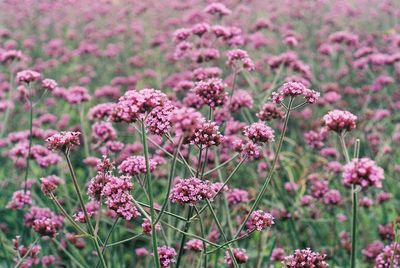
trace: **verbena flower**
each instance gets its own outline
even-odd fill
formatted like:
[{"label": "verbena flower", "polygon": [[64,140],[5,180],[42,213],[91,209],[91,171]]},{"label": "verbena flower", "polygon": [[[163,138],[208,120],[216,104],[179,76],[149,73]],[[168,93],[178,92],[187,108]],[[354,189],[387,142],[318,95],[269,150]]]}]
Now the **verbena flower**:
[{"label": "verbena flower", "polygon": [[204,199],[211,199],[215,196],[215,192],[210,182],[201,180],[197,178],[193,177],[186,179],[182,179],[178,177],[171,191],[169,198],[172,202],[176,202],[182,205],[187,204],[191,206],[195,205],[200,201]]},{"label": "verbena flower", "polygon": [[347,111],[337,110],[333,110],[329,112],[323,117],[325,125],[329,128],[328,129],[339,133],[343,131],[349,131],[353,130],[356,126],[356,123],[357,117],[351,113]]},{"label": "verbena flower", "polygon": [[292,255],[285,257],[284,261],[282,262],[285,267],[290,268],[308,268],[312,267],[317,268],[325,268],[329,266],[327,262],[325,262],[325,259],[326,255],[311,251],[312,250],[308,248],[306,249],[296,249],[294,253]]},{"label": "verbena flower", "polygon": [[358,185],[364,188],[372,187],[381,188],[382,186],[382,181],[384,178],[384,173],[383,169],[376,165],[374,161],[368,158],[354,158],[350,163],[346,164],[343,168],[343,175],[342,180],[344,185],[349,186],[354,185]]}]

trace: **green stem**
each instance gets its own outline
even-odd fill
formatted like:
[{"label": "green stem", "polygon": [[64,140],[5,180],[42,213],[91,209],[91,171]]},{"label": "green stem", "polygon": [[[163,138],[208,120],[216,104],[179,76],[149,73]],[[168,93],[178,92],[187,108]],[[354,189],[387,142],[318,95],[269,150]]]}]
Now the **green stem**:
[{"label": "green stem", "polygon": [[33,109],[32,96],[32,92],[30,83],[28,83],[29,97],[30,112],[29,123],[29,128],[30,132],[29,137],[29,142],[28,153],[26,161],[26,169],[24,179],[24,193],[26,193],[27,189],[27,181],[29,170],[29,166],[30,160],[29,162],[30,157],[32,144],[33,138],[32,131],[33,133]]},{"label": "green stem", "polygon": [[257,207],[261,201],[262,198],[271,180],[274,173],[276,164],[278,161],[283,142],[287,128],[290,114],[292,105],[294,100],[292,96],[289,101],[288,107],[286,111],[284,125],[278,142],[278,146],[270,169],[267,177],[263,185],[261,190],[257,196],[257,197],[249,212],[246,217],[241,226],[238,230],[235,236],[235,238],[239,236],[240,232],[243,230],[251,214]]},{"label": "green stem", "polygon": [[146,131],[144,121],[141,122],[142,141],[144,149],[144,153],[146,165],[146,180],[149,196],[150,214],[151,218],[152,232],[152,237],[153,257],[156,268],[160,268],[160,263],[158,254],[157,243],[157,235],[155,231],[155,214],[153,196],[152,188],[151,173],[150,174],[149,156],[148,147],[146,135]]},{"label": "green stem", "polygon": [[183,138],[180,138],[178,145],[174,153],[168,180],[168,185],[165,199],[160,212],[155,222],[155,224],[157,224],[161,218],[165,210],[169,200],[170,190],[171,190],[172,182],[175,173],[176,165],[177,155],[179,151],[183,141]]},{"label": "green stem", "polygon": [[96,251],[98,255],[103,268],[107,267],[104,257],[102,253],[99,245],[97,236],[95,234],[94,229],[90,221],[90,218],[86,209],[85,204],[83,200],[82,194],[76,177],[75,172],[73,168],[67,151],[64,154],[65,156],[72,180],[75,188],[76,193],[77,193],[81,208],[84,214],[85,219],[89,232],[89,234],[93,236],[93,240]]},{"label": "green stem", "polygon": [[[102,253],[104,256],[107,246],[107,245],[112,233],[114,230],[118,222],[119,218],[118,215],[112,226],[109,232],[110,233],[108,233],[103,245]],[[98,262],[96,266],[97,267],[99,267],[100,262]]]},{"label": "green stem", "polygon": [[60,210],[61,212],[70,222],[78,231],[85,235],[90,235],[80,227],[75,221],[65,210],[56,198],[53,193],[50,193],[50,198]]}]

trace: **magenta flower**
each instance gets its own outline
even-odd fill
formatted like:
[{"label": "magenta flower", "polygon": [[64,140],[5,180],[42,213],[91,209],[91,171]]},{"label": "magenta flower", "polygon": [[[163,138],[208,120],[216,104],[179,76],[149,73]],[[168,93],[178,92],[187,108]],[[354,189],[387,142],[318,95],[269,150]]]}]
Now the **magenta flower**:
[{"label": "magenta flower", "polygon": [[[247,262],[249,258],[247,254],[245,249],[240,248],[237,248],[233,249],[233,254],[238,264],[242,264]],[[233,264],[230,253],[227,250],[225,253],[225,261],[228,266],[233,267]]]},{"label": "magenta flower", "polygon": [[272,129],[268,126],[263,123],[259,122],[251,124],[251,125],[244,128],[244,135],[254,142],[257,143],[269,143],[273,141],[274,141],[274,130]]},{"label": "magenta flower", "polygon": [[[120,173],[126,174],[131,176],[135,176],[137,175],[146,173],[146,166],[145,157],[143,156],[131,156],[123,161],[119,166],[118,168]],[[150,158],[149,163],[150,172],[154,171],[157,165],[157,162]]]},{"label": "magenta flower", "polygon": [[257,210],[252,212],[249,219],[246,224],[249,231],[258,230],[256,231],[261,231],[272,226],[274,223],[274,218],[272,215],[261,210]]},{"label": "magenta flower", "polygon": [[266,103],[262,106],[261,110],[255,115],[262,121],[270,121],[274,119],[280,119],[284,117],[284,113],[272,103]]},{"label": "magenta flower", "polygon": [[41,76],[41,74],[35,71],[31,70],[23,70],[25,71],[18,72],[16,78],[18,83],[29,83],[34,82],[40,80]]},{"label": "magenta flower", "polygon": [[284,264],[286,268],[308,268],[312,267],[317,268],[326,268],[329,266],[327,262],[325,262],[326,255],[311,251],[308,247],[307,249],[296,249],[293,255],[287,256],[282,263]]},{"label": "magenta flower", "polygon": [[400,267],[400,252],[399,245],[395,243],[392,243],[392,244],[385,246],[380,254],[376,257],[375,261],[375,265],[374,268],[387,268],[391,267],[392,259],[393,259],[393,265],[392,267]]},{"label": "magenta flower", "polygon": [[325,125],[331,130],[340,133],[344,131],[350,131],[356,127],[356,123],[357,117],[351,113],[347,111],[336,110],[332,110],[327,114],[323,117]]},{"label": "magenta flower", "polygon": [[228,58],[227,65],[228,65],[236,69],[240,68],[241,67],[246,70],[251,71],[253,71],[255,68],[254,62],[251,60],[247,52],[243,50],[239,49],[235,49],[227,52],[226,54]]},{"label": "magenta flower", "polygon": [[30,191],[28,191],[24,192],[24,190],[21,190],[14,192],[11,199],[7,205],[5,207],[13,210],[20,210],[24,207],[26,206],[30,206],[32,203],[32,201]]},{"label": "magenta flower", "polygon": [[292,97],[293,98],[302,94],[308,103],[313,104],[318,100],[320,93],[313,90],[309,89],[300,82],[288,82],[283,85],[277,92],[273,92],[272,95],[272,101],[275,103],[279,104],[283,102],[284,98],[288,97]]},{"label": "magenta flower", "polygon": [[76,146],[80,144],[80,142],[79,138],[81,133],[79,132],[74,132],[66,131],[68,132],[63,132],[57,133],[46,139],[48,149],[56,151],[57,150],[65,152],[65,151],[73,149]]},{"label": "magenta flower", "polygon": [[201,252],[203,249],[203,241],[202,241],[198,239],[193,239],[186,242],[185,249],[190,250],[196,252]]},{"label": "magenta flower", "polygon": [[46,195],[48,195],[56,190],[57,187],[64,182],[62,179],[57,176],[53,175],[49,175],[51,176],[44,177],[40,179],[41,183],[41,188],[42,192]]},{"label": "magenta flower", "polygon": [[204,199],[211,199],[215,196],[215,192],[212,186],[208,181],[203,181],[197,178],[193,177],[186,179],[182,179],[178,177],[175,184],[172,189],[169,198],[172,202],[176,202],[182,205],[189,204],[189,206],[193,206],[198,202]]},{"label": "magenta flower", "polygon": [[373,187],[380,188],[382,187],[382,181],[384,178],[384,173],[383,169],[376,165],[374,161],[368,158],[354,158],[350,163],[346,164],[343,168],[344,169],[343,174],[342,180],[343,184],[347,186],[354,185],[358,185],[365,189],[371,186]]},{"label": "magenta flower", "polygon": [[171,247],[164,246],[156,248],[158,252],[160,263],[162,268],[169,268],[174,262],[175,264],[175,256],[177,255],[175,249]]},{"label": "magenta flower", "polygon": [[191,137],[189,139],[190,144],[194,144],[199,146],[202,147],[209,147],[213,145],[217,146],[220,144],[223,137],[219,131],[219,129],[218,125],[214,122],[209,121],[207,122],[203,122],[201,126],[197,129],[195,131]]},{"label": "magenta flower", "polygon": [[205,81],[202,81],[198,82],[192,90],[195,94],[199,96],[203,101],[205,103],[214,109],[218,106],[222,106],[227,100],[227,94],[225,90],[227,86],[221,79],[212,78]]}]

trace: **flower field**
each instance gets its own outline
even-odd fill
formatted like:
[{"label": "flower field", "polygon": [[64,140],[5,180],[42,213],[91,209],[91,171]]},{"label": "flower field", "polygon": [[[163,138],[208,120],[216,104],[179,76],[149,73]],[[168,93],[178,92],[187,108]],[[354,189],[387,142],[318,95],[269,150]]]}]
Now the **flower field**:
[{"label": "flower field", "polygon": [[226,0],[222,1],[200,0],[143,1],[135,0],[5,0],[0,2],[0,267],[94,267],[209,268],[213,267],[286,268],[400,268],[400,2],[395,0]]}]

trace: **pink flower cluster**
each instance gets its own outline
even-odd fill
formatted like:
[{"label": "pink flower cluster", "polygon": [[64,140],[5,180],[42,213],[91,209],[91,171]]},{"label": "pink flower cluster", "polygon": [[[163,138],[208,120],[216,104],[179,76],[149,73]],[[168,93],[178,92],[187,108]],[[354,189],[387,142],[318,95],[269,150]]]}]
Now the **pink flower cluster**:
[{"label": "pink flower cluster", "polygon": [[41,74],[35,71],[31,70],[23,70],[25,71],[18,72],[16,78],[19,83],[29,83],[37,81],[41,79]]},{"label": "pink flower cluster", "polygon": [[158,135],[163,135],[167,133],[171,127],[172,126],[170,120],[170,115],[173,110],[177,108],[172,105],[168,104],[164,104],[164,105],[156,107],[149,113],[147,117],[145,122],[148,129],[151,134]]},{"label": "pink flower cluster", "polygon": [[201,126],[197,129],[195,131],[191,137],[189,139],[190,144],[194,144],[199,146],[202,147],[209,147],[213,145],[217,146],[220,144],[223,137],[219,131],[219,129],[218,125],[214,122],[209,121],[207,122],[203,122]]},{"label": "pink flower cluster", "polygon": [[347,111],[337,110],[333,110],[329,112],[323,117],[325,125],[329,128],[328,129],[339,133],[346,130],[346,131],[350,131],[356,127],[356,123],[357,117],[351,113]]},{"label": "pink flower cluster", "polygon": [[183,107],[178,109],[173,110],[170,115],[170,123],[174,126],[175,130],[175,134],[178,136],[190,137],[197,129],[201,127],[201,126],[204,121],[204,119],[201,113],[192,108]]},{"label": "pink flower cluster", "polygon": [[50,193],[54,192],[59,185],[63,183],[63,180],[57,176],[53,175],[49,175],[51,176],[44,177],[40,179],[41,183],[41,188],[42,192],[46,195],[50,195]]},{"label": "pink flower cluster", "polygon": [[367,188],[371,186],[373,187],[380,188],[382,187],[382,181],[384,178],[384,172],[382,168],[376,165],[374,161],[368,158],[354,158],[350,163],[346,164],[343,168],[343,175],[342,180],[344,185],[348,186],[353,185],[358,185],[363,188]]},{"label": "pink flower cluster", "polygon": [[[236,248],[234,249],[233,250],[233,254],[235,259],[238,264],[242,264],[247,262],[249,258],[247,254],[245,249],[240,248]],[[233,262],[230,255],[229,251],[226,251],[225,254],[225,261],[228,266],[233,267]]]},{"label": "pink flower cluster", "polygon": [[[134,176],[141,174],[146,173],[146,164],[145,157],[143,156],[131,156],[123,161],[119,166],[118,168],[120,172],[127,175]],[[149,166],[150,172],[154,171],[157,165],[156,161],[152,159],[149,159]]]},{"label": "pink flower cluster", "polygon": [[218,106],[221,106],[226,102],[227,98],[227,94],[225,90],[227,86],[221,79],[216,78],[212,78],[205,81],[201,81],[196,84],[192,91],[202,99],[204,103],[208,105],[212,108],[214,109]]},{"label": "pink flower cluster", "polygon": [[[385,268],[396,267],[400,267],[400,249],[398,244],[394,243],[391,244],[386,246],[385,246],[380,254],[376,257],[375,261],[375,265],[374,268]],[[393,264],[392,262],[393,259]]]},{"label": "pink flower cluster", "polygon": [[25,206],[29,206],[33,203],[32,202],[30,191],[19,190],[14,192],[11,199],[8,203],[6,207],[7,208],[15,210],[20,210]]},{"label": "pink flower cluster", "polygon": [[162,268],[169,268],[174,262],[175,264],[175,256],[177,255],[175,249],[171,247],[163,246],[162,247],[158,247],[157,250],[159,257],[160,263]]},{"label": "pink flower cluster", "polygon": [[38,233],[43,236],[47,236],[54,237],[57,233],[62,228],[64,221],[63,217],[55,214],[48,208],[44,208],[32,207],[29,212],[25,216],[25,225],[32,228]]},{"label": "pink flower cluster", "polygon": [[284,113],[272,103],[268,103],[265,103],[260,110],[256,115],[261,121],[270,121],[274,119],[280,119],[284,117]]},{"label": "pink flower cluster", "polygon": [[227,52],[226,54],[228,58],[227,64],[232,67],[236,69],[240,67],[238,64],[241,64],[241,67],[246,70],[251,71],[255,70],[255,66],[253,61],[251,59],[246,51],[239,49],[235,49]]},{"label": "pink flower cluster", "polygon": [[277,92],[273,92],[272,95],[272,101],[277,104],[278,104],[282,103],[285,97],[289,97],[293,98],[297,96],[302,95],[306,99],[307,103],[314,104],[318,99],[320,95],[320,93],[316,91],[309,89],[304,85],[300,82],[288,82],[283,85]]},{"label": "pink flower cluster", "polygon": [[325,262],[325,259],[326,255],[311,251],[311,249],[307,248],[308,249],[295,250],[294,254],[286,257],[282,263],[284,264],[286,268],[308,268],[312,267],[317,268],[326,268],[329,266],[327,262]]},{"label": "pink flower cluster", "polygon": [[203,241],[202,241],[198,239],[192,239],[186,242],[185,249],[197,252],[201,252],[203,249]]},{"label": "pink flower cluster", "polygon": [[[150,220],[146,218],[145,218],[142,224],[143,232],[144,234],[151,235],[152,231],[152,225]],[[156,231],[160,231],[161,230],[161,226],[158,222],[156,225]]]},{"label": "pink flower cluster", "polygon": [[105,197],[105,202],[109,209],[113,210],[126,220],[130,220],[139,216],[140,214],[134,204],[132,195],[130,193],[133,187],[133,185],[130,180],[130,178],[125,176],[120,177],[108,176],[108,181],[104,186],[101,192],[101,196]]},{"label": "pink flower cluster", "polygon": [[273,141],[274,141],[274,130],[268,126],[261,122],[257,122],[245,127],[243,132],[245,136],[251,140],[256,143],[269,143]]},{"label": "pink flower cluster", "polygon": [[274,217],[270,214],[264,211],[260,210],[257,210],[252,212],[249,219],[246,224],[249,231],[258,230],[256,231],[261,231],[272,226],[274,223]]},{"label": "pink flower cluster", "polygon": [[167,96],[163,93],[161,91],[150,88],[145,88],[139,91],[133,90],[127,91],[119,100],[113,111],[112,118],[113,121],[124,121],[128,123],[134,122],[139,119],[142,119],[141,116],[152,111],[156,107],[164,105],[168,100]]},{"label": "pink flower cluster", "polygon": [[212,199],[215,195],[215,191],[211,185],[208,181],[204,181],[194,177],[186,179],[176,178],[176,182],[171,191],[169,198],[172,202],[176,202],[182,205],[187,204],[191,206],[195,205],[198,201],[205,199]]},{"label": "pink flower cluster", "polygon": [[46,139],[48,149],[56,151],[57,150],[64,152],[67,150],[73,149],[76,146],[80,144],[80,140],[79,138],[81,133],[79,132],[74,132],[66,131],[68,132],[63,132],[57,133]]}]

